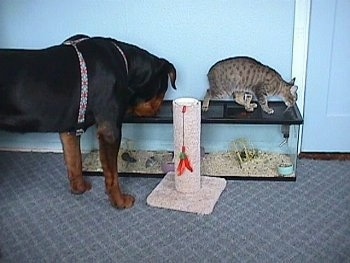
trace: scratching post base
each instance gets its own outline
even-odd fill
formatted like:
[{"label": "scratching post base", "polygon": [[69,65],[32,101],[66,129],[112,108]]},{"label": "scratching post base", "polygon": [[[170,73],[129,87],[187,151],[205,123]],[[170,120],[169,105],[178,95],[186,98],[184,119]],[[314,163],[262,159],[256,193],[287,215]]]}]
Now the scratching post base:
[{"label": "scratching post base", "polygon": [[198,191],[191,193],[183,193],[176,190],[175,185],[175,172],[169,172],[147,198],[147,204],[154,207],[169,209],[200,214],[210,214],[213,210],[215,205],[226,186],[226,180],[222,178],[218,178],[203,176],[201,176],[201,187]]}]

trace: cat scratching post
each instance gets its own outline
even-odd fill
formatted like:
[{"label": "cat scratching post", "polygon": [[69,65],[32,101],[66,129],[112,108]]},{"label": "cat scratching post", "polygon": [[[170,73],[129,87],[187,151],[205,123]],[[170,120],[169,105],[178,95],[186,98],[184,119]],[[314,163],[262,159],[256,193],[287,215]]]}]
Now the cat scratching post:
[{"label": "cat scratching post", "polygon": [[220,178],[201,176],[200,167],[201,158],[200,149],[201,111],[201,106],[198,100],[191,98],[181,98],[173,101],[173,117],[174,139],[174,157],[175,171],[167,173],[160,183],[147,198],[147,203],[151,206],[201,214],[210,214],[213,210],[215,205],[226,185],[226,179]]},{"label": "cat scratching post", "polygon": [[201,110],[201,106],[199,100],[188,98],[181,98],[173,101],[173,116],[174,138],[174,151],[175,175],[175,187],[177,191],[184,193],[193,193],[199,191],[201,186],[200,174],[200,144]]}]

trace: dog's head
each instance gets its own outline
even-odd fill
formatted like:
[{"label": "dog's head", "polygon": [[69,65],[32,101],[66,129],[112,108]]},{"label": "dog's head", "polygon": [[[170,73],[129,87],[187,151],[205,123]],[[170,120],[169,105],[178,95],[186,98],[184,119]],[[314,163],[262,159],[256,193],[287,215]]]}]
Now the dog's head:
[{"label": "dog's head", "polygon": [[164,59],[157,58],[150,54],[149,60],[144,60],[138,58],[134,60],[136,70],[131,70],[129,78],[129,87],[133,93],[130,104],[130,112],[138,116],[153,116],[157,114],[161,106],[168,87],[169,78],[172,88],[176,89],[175,80],[176,82],[176,69],[171,63]]}]

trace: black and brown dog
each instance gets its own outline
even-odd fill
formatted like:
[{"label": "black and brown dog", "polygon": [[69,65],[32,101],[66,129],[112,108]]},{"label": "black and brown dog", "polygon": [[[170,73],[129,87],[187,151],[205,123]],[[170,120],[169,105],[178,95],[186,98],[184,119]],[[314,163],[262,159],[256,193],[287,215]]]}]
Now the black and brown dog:
[{"label": "black and brown dog", "polygon": [[119,150],[121,139],[121,129],[124,116],[129,111],[139,116],[149,116],[154,115],[158,112],[168,87],[168,79],[175,90],[176,71],[173,65],[166,60],[155,56],[138,47],[109,38],[95,37],[90,37],[83,35],[77,35],[68,39],[62,44],[45,49],[37,50],[0,49],[0,129],[16,132],[59,132],[61,140],[72,193],[80,194],[92,188],[91,184],[84,180],[82,173],[82,160],[80,146],[80,132],[95,124],[97,125],[97,133],[99,144],[100,159],[104,173],[106,189],[112,204],[120,208],[130,208],[134,202],[134,197],[122,193],[119,183],[116,158]]}]

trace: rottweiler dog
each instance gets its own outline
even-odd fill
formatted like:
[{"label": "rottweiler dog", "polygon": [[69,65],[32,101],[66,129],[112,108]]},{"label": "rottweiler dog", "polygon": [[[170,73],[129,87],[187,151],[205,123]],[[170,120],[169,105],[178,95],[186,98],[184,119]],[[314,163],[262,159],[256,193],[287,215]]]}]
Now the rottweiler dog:
[{"label": "rottweiler dog", "polygon": [[157,114],[161,105],[170,80],[171,85],[175,90],[176,72],[175,66],[165,59],[158,57],[139,47],[110,38],[98,37],[89,37],[85,35],[75,35],[61,44],[44,49],[36,50],[0,49],[0,129],[12,132],[59,132],[72,193],[80,194],[91,189],[91,184],[84,180],[82,173],[82,161],[80,145],[80,134],[89,127],[96,124],[100,158],[104,174],[106,191],[112,204],[119,208],[130,208],[134,203],[134,197],[122,193],[119,183],[117,162],[116,160],[120,145],[122,135],[121,131],[124,115],[129,112],[138,116],[151,116]]}]

